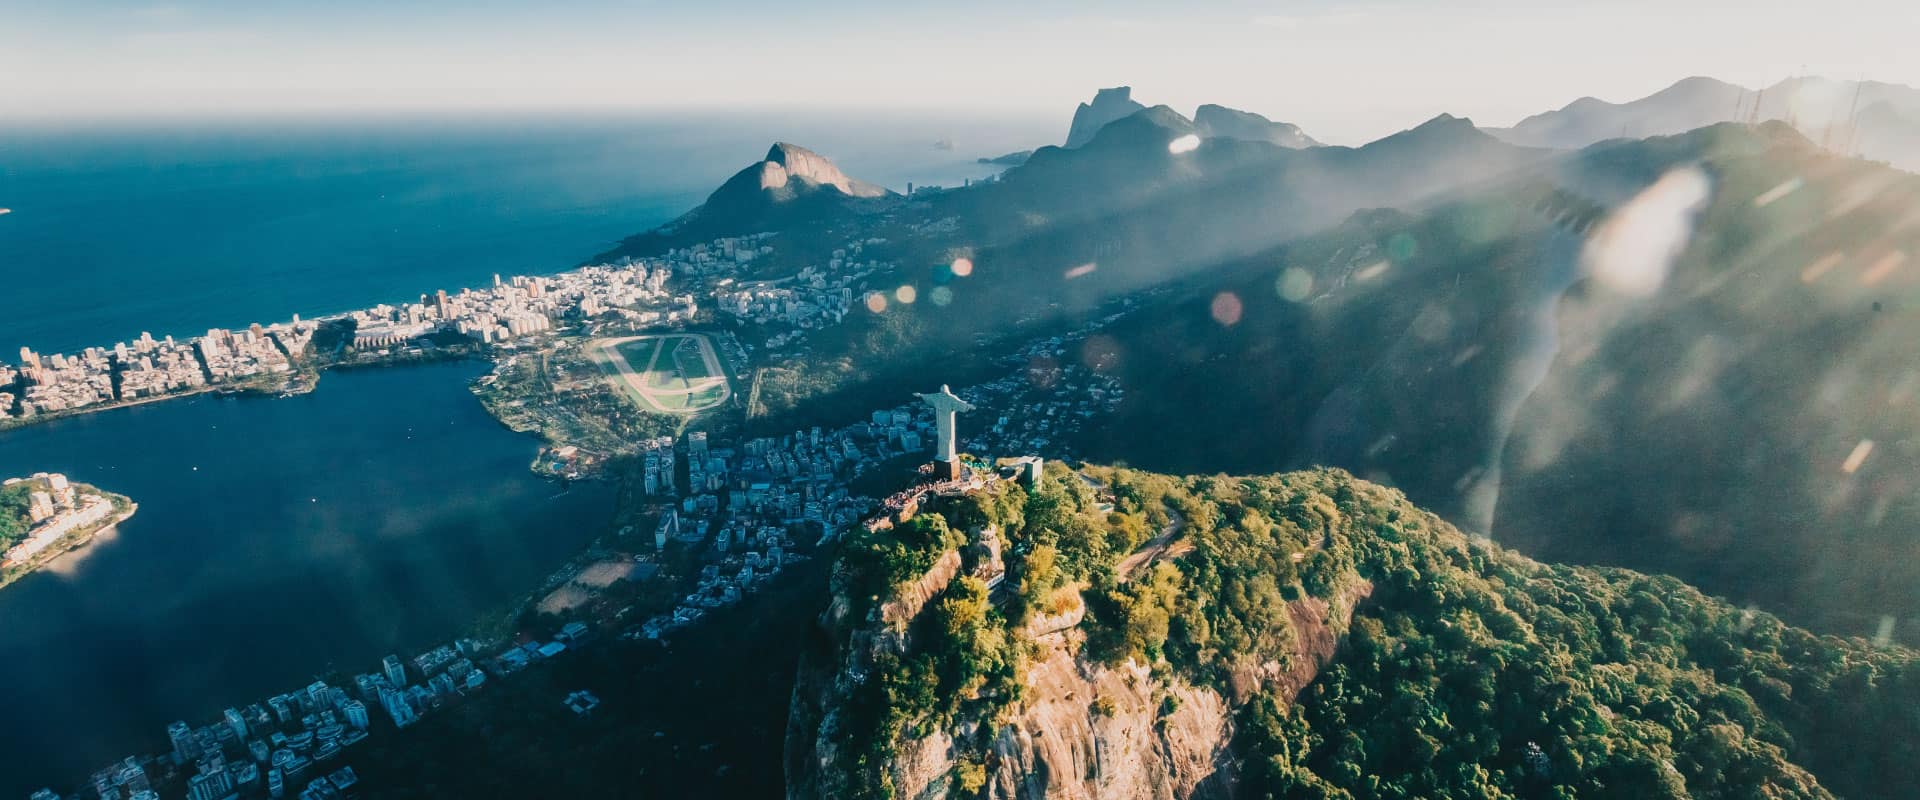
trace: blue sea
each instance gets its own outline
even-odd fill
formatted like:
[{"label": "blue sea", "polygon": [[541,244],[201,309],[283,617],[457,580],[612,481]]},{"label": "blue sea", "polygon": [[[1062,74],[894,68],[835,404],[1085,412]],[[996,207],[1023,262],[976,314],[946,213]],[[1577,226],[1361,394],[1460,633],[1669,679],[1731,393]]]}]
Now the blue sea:
[{"label": "blue sea", "polygon": [[575,266],[619,241],[689,210],[734,172],[762,158],[774,141],[789,141],[829,155],[849,174],[901,191],[909,184],[952,185],[993,173],[974,160],[1055,140],[1054,120],[860,114],[715,112],[706,114],[490,116],[421,115],[362,119],[292,118],[0,125],[0,205],[13,211],[0,217],[0,353],[8,362],[22,345],[43,352],[68,352],[152,333],[157,337],[330,313],[488,282],[492,274],[547,273]]},{"label": "blue sea", "polygon": [[[0,592],[0,797],[19,797],[44,784],[69,790],[116,756],[165,750],[164,725],[176,719],[208,723],[226,707],[295,689],[332,670],[368,671],[388,652],[410,653],[463,632],[477,616],[512,604],[607,527],[614,508],[611,487],[588,484],[566,490],[527,471],[539,442],[499,427],[465,388],[485,365],[464,363],[326,374],[316,392],[291,399],[197,397],[93,414],[0,433],[0,477],[51,470],[134,497],[141,511],[113,535]],[[356,120],[282,119],[0,127],[0,251],[0,360],[24,347],[63,353],[152,333],[157,336],[324,314],[485,282],[495,273],[558,272],[689,208],[780,139],[822,151],[854,175],[901,190],[907,183],[949,185],[991,173],[973,160],[1054,140],[1054,121],[735,113],[694,116],[411,117]]]}]

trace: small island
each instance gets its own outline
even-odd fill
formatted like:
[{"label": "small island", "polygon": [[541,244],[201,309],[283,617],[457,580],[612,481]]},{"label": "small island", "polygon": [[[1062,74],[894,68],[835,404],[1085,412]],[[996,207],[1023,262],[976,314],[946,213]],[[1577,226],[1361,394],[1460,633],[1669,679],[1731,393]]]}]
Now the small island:
[{"label": "small island", "polygon": [[0,486],[0,560],[0,588],[43,566],[57,557],[87,544],[99,533],[131,517],[138,507],[130,498],[104,491],[90,485],[70,482],[65,475],[54,473],[37,473],[30,477],[6,479]]}]

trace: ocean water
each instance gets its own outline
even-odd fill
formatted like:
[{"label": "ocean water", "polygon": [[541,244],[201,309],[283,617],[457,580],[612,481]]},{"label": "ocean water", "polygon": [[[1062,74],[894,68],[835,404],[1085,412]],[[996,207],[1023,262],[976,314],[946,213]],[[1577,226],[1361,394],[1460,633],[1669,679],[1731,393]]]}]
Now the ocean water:
[{"label": "ocean water", "polygon": [[[21,796],[42,784],[69,788],[112,758],[165,749],[164,725],[177,718],[204,724],[227,706],[298,688],[330,670],[370,670],[381,656],[442,642],[526,592],[607,526],[613,503],[609,487],[580,484],[565,492],[526,470],[538,443],[497,426],[464,387],[483,365],[469,363],[329,373],[314,393],[289,399],[197,397],[87,415],[0,434],[0,476],[56,470],[135,498],[141,511],[113,535],[0,593],[0,797]],[[24,346],[54,353],[129,339],[312,316],[486,282],[493,273],[557,272],[684,211],[779,139],[818,149],[854,175],[901,190],[910,182],[949,185],[991,173],[973,160],[1057,139],[1056,121],[744,113],[667,116],[424,117],[359,120],[188,121],[0,128],[0,237],[0,361]]]},{"label": "ocean water", "polygon": [[735,171],[761,158],[774,141],[792,141],[832,157],[850,174],[899,190],[908,184],[951,185],[993,173],[973,160],[1054,140],[1054,120],[922,116],[916,114],[741,113],[491,116],[428,115],[356,119],[309,118],[0,125],[0,206],[13,209],[0,222],[0,360],[12,361],[20,346],[59,353],[136,338],[143,330],[161,337],[329,313],[489,282],[491,275],[560,271],[691,208]]}]

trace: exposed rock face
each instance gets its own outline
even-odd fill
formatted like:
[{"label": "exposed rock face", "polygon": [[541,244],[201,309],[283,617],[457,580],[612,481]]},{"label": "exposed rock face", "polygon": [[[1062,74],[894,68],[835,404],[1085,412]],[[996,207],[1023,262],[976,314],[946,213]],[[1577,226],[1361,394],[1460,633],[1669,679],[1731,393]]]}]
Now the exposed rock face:
[{"label": "exposed rock face", "polygon": [[[1162,682],[1152,678],[1147,667],[1131,662],[1116,668],[1085,664],[1074,656],[1078,632],[1044,641],[1045,655],[1030,666],[1026,685],[1030,697],[1012,723],[1002,727],[993,743],[987,796],[997,798],[1137,798],[1141,800],[1230,796],[1231,766],[1227,745],[1232,735],[1231,708],[1217,692],[1178,681]],[[1163,704],[1176,706],[1171,713],[1162,714]]]},{"label": "exposed rock face", "polygon": [[1258,114],[1206,103],[1198,108],[1193,119],[1196,130],[1203,138],[1230,138],[1254,141],[1266,141],[1283,147],[1298,149],[1322,146],[1319,142],[1308,136],[1296,125],[1271,120]]},{"label": "exposed rock face", "polygon": [[[1213,104],[1199,106],[1191,123],[1194,132],[1204,138],[1230,138],[1251,141],[1262,141],[1293,149],[1323,146],[1319,142],[1304,134],[1298,126],[1271,120],[1261,115]],[[1115,122],[1135,115],[1150,108],[1131,98],[1131,87],[1122,86],[1099,90],[1093,100],[1077,107],[1065,145],[1069,149],[1082,147],[1092,141],[1101,129]],[[1166,116],[1179,117],[1176,112],[1166,108]]]},{"label": "exposed rock face", "polygon": [[920,613],[927,602],[944,590],[960,570],[962,559],[958,551],[947,551],[924,576],[904,587],[899,595],[883,604],[880,618],[891,627],[903,627]]},{"label": "exposed rock face", "polygon": [[[989,735],[984,796],[998,800],[1178,800],[1233,797],[1236,771],[1231,749],[1234,710],[1264,688],[1273,687],[1290,700],[1332,659],[1355,605],[1371,593],[1371,585],[1361,580],[1329,601],[1306,596],[1288,604],[1287,613],[1297,635],[1290,651],[1250,660],[1233,675],[1231,697],[1176,677],[1160,677],[1134,660],[1113,668],[1083,659],[1085,605],[1058,614],[1034,616],[1019,632],[1039,650],[1026,668],[1023,698]],[[949,550],[922,577],[904,584],[864,622],[848,619],[846,598],[837,597],[821,620],[821,638],[802,658],[789,724],[786,763],[789,798],[830,798],[846,795],[855,769],[834,726],[855,682],[862,681],[874,654],[907,651],[905,629],[960,573],[961,555]],[[947,797],[964,740],[975,739],[983,722],[974,719],[903,736],[892,744],[884,770],[897,797],[930,800]]]},{"label": "exposed rock face", "polygon": [[886,208],[897,195],[887,189],[846,175],[831,160],[806,148],[783,142],[772,145],[765,158],[739,171],[708,196],[705,202],[682,216],[651,231],[626,239],[618,248],[595,257],[601,261],[629,255],[650,255],[666,249],[716,238],[790,228],[802,225],[824,226]]},{"label": "exposed rock face", "polygon": [[788,190],[790,181],[797,179],[813,185],[831,187],[851,197],[879,197],[888,193],[884,188],[846,176],[829,159],[803,147],[783,142],[774,144],[764,161],[757,165],[760,189],[771,191]]},{"label": "exposed rock face", "polygon": [[1127,117],[1147,107],[1130,98],[1131,88],[1127,86],[1100,89],[1090,103],[1082,103],[1076,109],[1065,144],[1066,148],[1077,148],[1092,140],[1097,132],[1111,122]]}]

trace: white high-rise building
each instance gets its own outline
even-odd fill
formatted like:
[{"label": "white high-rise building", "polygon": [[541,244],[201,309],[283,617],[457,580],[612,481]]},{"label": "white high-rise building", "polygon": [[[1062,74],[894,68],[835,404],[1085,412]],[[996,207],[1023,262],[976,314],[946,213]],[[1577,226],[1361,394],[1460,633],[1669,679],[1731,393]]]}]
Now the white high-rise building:
[{"label": "white high-rise building", "polygon": [[177,721],[170,724],[167,729],[168,737],[175,755],[179,763],[188,763],[198,756],[199,749],[190,727],[185,721]]},{"label": "white high-rise building", "polygon": [[248,734],[247,724],[239,711],[233,708],[229,708],[224,711],[224,718],[227,725],[233,732],[237,739],[245,739]]},{"label": "white high-rise building", "polygon": [[418,719],[417,715],[409,703],[405,692],[393,690],[383,691],[381,698],[383,706],[397,727],[407,727]]}]

